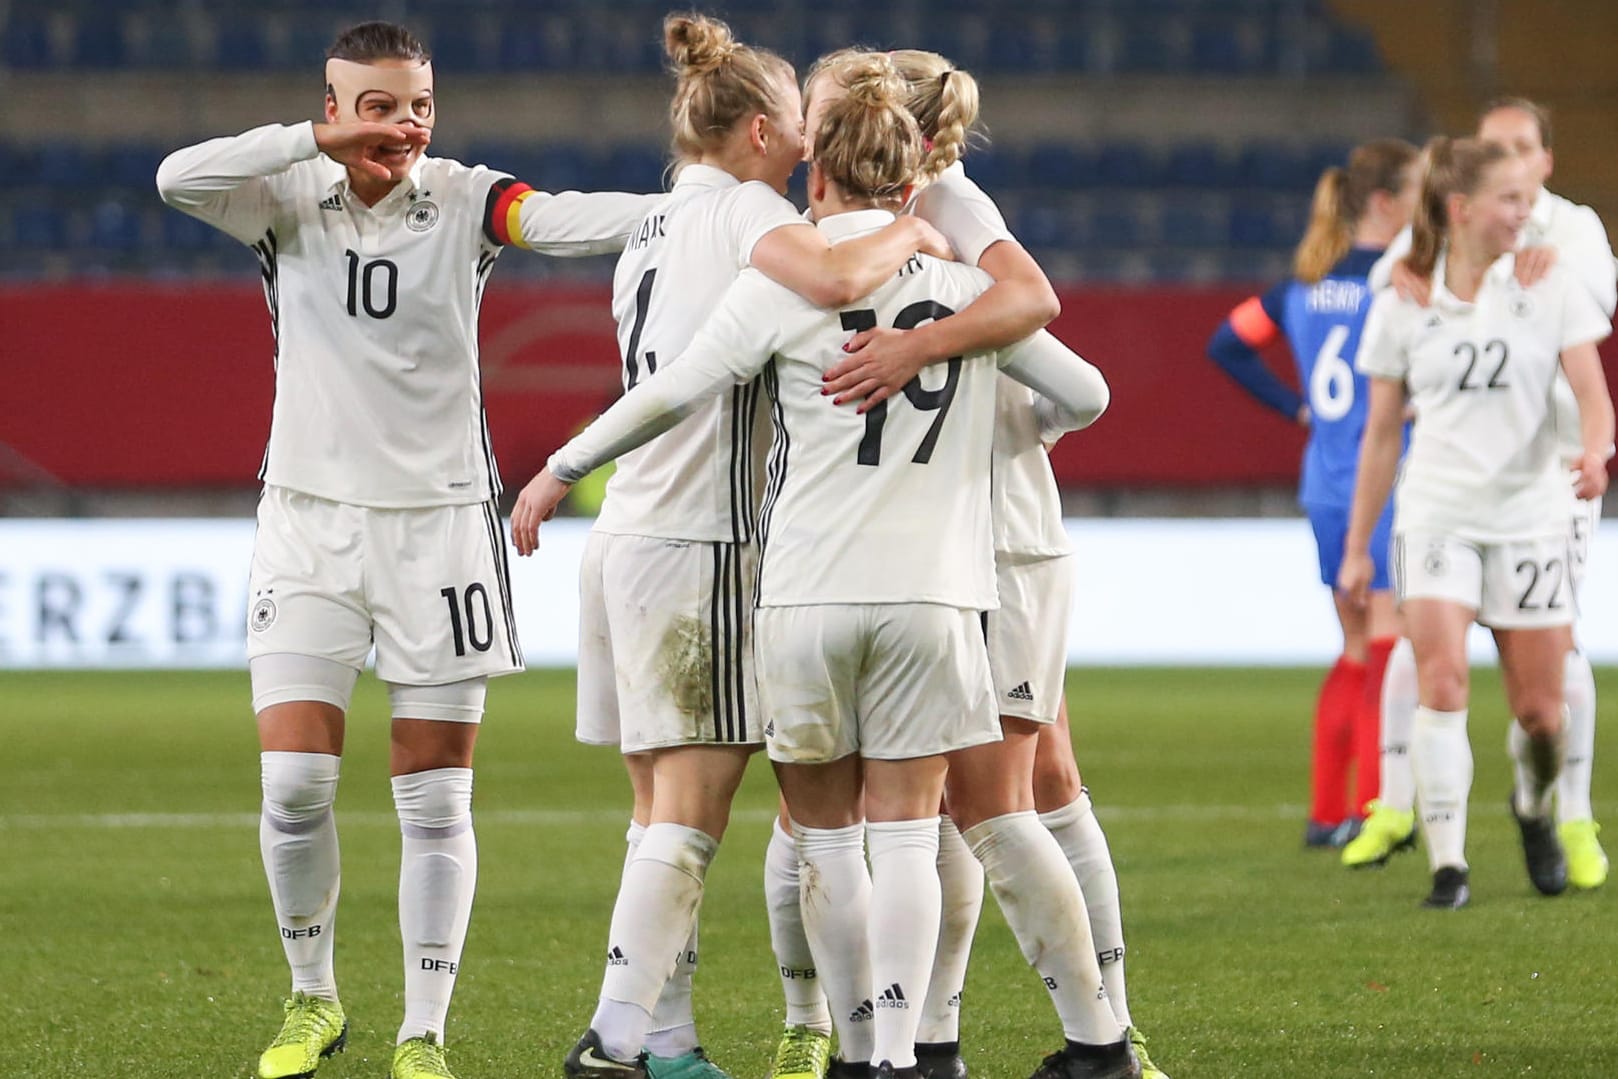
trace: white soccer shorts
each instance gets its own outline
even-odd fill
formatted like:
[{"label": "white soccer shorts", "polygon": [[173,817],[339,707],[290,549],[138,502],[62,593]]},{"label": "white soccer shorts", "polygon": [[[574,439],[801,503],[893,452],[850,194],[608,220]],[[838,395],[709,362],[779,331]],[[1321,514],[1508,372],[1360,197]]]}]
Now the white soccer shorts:
[{"label": "white soccer shorts", "polygon": [[759,608],[755,619],[760,683],[768,751],[773,761],[798,764],[828,763],[857,752],[866,759],[902,760],[933,756],[1001,738],[979,613],[940,605],[918,604],[827,605]]},{"label": "white soccer shorts", "polygon": [[755,744],[763,742],[753,662],[753,600],[758,551],[755,545],[596,533],[589,536],[581,564],[577,738],[584,743],[619,746],[624,753],[692,744]]},{"label": "white soccer shorts", "polygon": [[360,670],[374,645],[378,678],[397,685],[440,685],[523,670],[512,611],[503,532],[493,503],[408,509],[375,509],[334,502],[271,485],[261,496],[249,584],[247,657],[284,653],[320,657]]},{"label": "white soccer shorts", "polygon": [[1576,618],[1576,596],[1567,535],[1528,537],[1497,543],[1479,543],[1444,534],[1396,531],[1393,546],[1393,574],[1397,599],[1441,599],[1474,609],[1478,623],[1494,629],[1532,629],[1570,625]]},{"label": "white soccer shorts", "polygon": [[1071,556],[1043,557],[1031,561],[997,554],[996,573],[1000,609],[984,613],[983,626],[999,714],[1046,724],[1056,722],[1064,690],[1072,583]]}]

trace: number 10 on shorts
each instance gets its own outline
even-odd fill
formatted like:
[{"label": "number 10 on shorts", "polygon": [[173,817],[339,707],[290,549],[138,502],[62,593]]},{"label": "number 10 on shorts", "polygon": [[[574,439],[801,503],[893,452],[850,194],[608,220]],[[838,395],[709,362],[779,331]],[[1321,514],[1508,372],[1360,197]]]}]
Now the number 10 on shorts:
[{"label": "number 10 on shorts", "polygon": [[462,591],[452,587],[442,588],[440,593],[447,603],[456,656],[466,656],[468,647],[477,652],[487,652],[493,644],[493,617],[492,606],[485,584],[475,581]]}]

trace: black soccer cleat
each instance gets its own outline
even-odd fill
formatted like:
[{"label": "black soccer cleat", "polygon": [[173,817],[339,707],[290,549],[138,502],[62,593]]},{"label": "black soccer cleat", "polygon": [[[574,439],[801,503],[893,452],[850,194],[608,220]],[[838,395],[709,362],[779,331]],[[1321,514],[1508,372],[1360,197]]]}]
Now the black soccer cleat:
[{"label": "black soccer cleat", "polygon": [[968,1075],[966,1064],[960,1054],[958,1041],[933,1043],[916,1043],[915,1052],[920,1079],[967,1079]]},{"label": "black soccer cleat", "polygon": [[872,1067],[869,1062],[863,1061],[855,1062],[845,1061],[840,1058],[834,1057],[831,1061],[826,1074],[826,1079],[868,1079],[872,1073]]},{"label": "black soccer cleat", "polygon": [[870,1079],[920,1079],[919,1073],[916,1066],[895,1067],[890,1061],[885,1060],[871,1068],[869,1072]]},{"label": "black soccer cleat", "polygon": [[1443,866],[1434,872],[1432,890],[1421,905],[1426,908],[1455,910],[1465,906],[1469,901],[1470,896],[1467,870],[1459,867]]},{"label": "black soccer cleat", "polygon": [[1103,1045],[1089,1045],[1068,1040],[1062,1050],[1046,1057],[1030,1079],[1140,1079],[1143,1070],[1127,1037],[1119,1042]]},{"label": "black soccer cleat", "polygon": [[609,1057],[603,1049],[599,1034],[593,1029],[589,1029],[567,1055],[564,1062],[564,1072],[568,1079],[648,1079],[645,1052],[630,1061],[622,1061]]},{"label": "black soccer cleat", "polygon": [[1548,817],[1525,817],[1518,814],[1514,795],[1508,799],[1512,814],[1519,827],[1528,875],[1533,886],[1542,894],[1548,896],[1558,895],[1567,889],[1568,880],[1566,860],[1553,821]]}]

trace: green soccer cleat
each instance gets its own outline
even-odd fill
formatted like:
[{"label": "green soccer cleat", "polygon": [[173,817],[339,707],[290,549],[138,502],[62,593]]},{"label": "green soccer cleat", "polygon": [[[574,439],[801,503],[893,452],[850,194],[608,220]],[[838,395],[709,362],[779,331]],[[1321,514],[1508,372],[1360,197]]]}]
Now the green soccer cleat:
[{"label": "green soccer cleat", "polygon": [[280,1032],[260,1057],[257,1073],[260,1079],[306,1079],[314,1075],[321,1060],[345,1049],[348,1028],[345,1015],[340,1003],[295,992],[284,1004],[285,1019]]},{"label": "green soccer cleat", "polygon": [[1591,819],[1562,822],[1557,830],[1566,858],[1568,882],[1577,889],[1593,889],[1605,884],[1609,871],[1609,860],[1597,838],[1601,826]]},{"label": "green soccer cleat", "polygon": [[1170,1077],[1153,1063],[1148,1053],[1145,1036],[1135,1027],[1130,1027],[1128,1031],[1129,1040],[1134,1050],[1141,1067],[1141,1079],[1170,1079]]},{"label": "green soccer cleat", "polygon": [[1413,811],[1401,811],[1390,808],[1376,800],[1367,805],[1368,813],[1357,837],[1344,846],[1341,856],[1342,865],[1349,868],[1362,868],[1385,865],[1394,853],[1414,848],[1416,841],[1415,815]]},{"label": "green soccer cleat", "polygon": [[825,1079],[831,1058],[831,1036],[804,1025],[789,1025],[784,1029],[776,1051],[770,1079]]},{"label": "green soccer cleat", "polygon": [[648,1079],[732,1079],[729,1075],[710,1060],[700,1046],[676,1057],[664,1057],[648,1054],[645,1066]]},{"label": "green soccer cleat", "polygon": [[453,1073],[448,1068],[443,1047],[439,1043],[436,1035],[429,1033],[423,1036],[409,1039],[396,1047],[390,1071],[390,1079],[454,1079]]}]

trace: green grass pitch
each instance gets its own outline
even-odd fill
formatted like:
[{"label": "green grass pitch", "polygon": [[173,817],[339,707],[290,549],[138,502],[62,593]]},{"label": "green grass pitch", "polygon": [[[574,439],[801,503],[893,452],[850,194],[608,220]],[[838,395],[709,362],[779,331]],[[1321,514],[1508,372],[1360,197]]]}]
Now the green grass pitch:
[{"label": "green grass pitch", "polygon": [[[1427,882],[1424,854],[1400,856],[1386,871],[1344,872],[1330,853],[1301,850],[1311,707],[1319,671],[1078,671],[1069,683],[1080,759],[1114,850],[1125,904],[1131,1010],[1174,1079],[1277,1077],[1618,1076],[1618,897],[1608,892],[1542,899],[1530,891],[1506,808],[1505,715],[1493,672],[1478,671],[1472,725],[1478,767],[1470,837],[1475,902],[1459,914],[1418,910]],[[0,675],[0,955],[6,988],[0,1074],[19,1077],[244,1077],[277,1024],[286,977],[256,850],[257,755],[244,674],[34,674]],[[479,893],[448,1033],[452,1062],[462,1079],[553,1076],[592,1009],[622,855],[629,792],[615,754],[571,741],[572,674],[537,672],[495,683],[478,756]],[[345,875],[337,925],[338,980],[353,1026],[348,1052],[322,1066],[321,1079],[385,1075],[402,1003],[395,902],[398,840],[385,771],[386,697],[368,675],[357,694],[338,809]],[[762,907],[761,864],[774,790],[765,764],[756,761],[708,884],[697,995],[699,1025],[708,1050],[739,1079],[763,1076],[782,1012]],[[963,1010],[966,1061],[981,1079],[1022,1079],[1061,1038],[1045,995],[989,902],[979,932]],[[1608,721],[1598,742],[1597,816],[1616,809],[1603,775],[1618,758],[1618,730]],[[1603,701],[1618,701],[1618,674],[1601,672]]]}]

